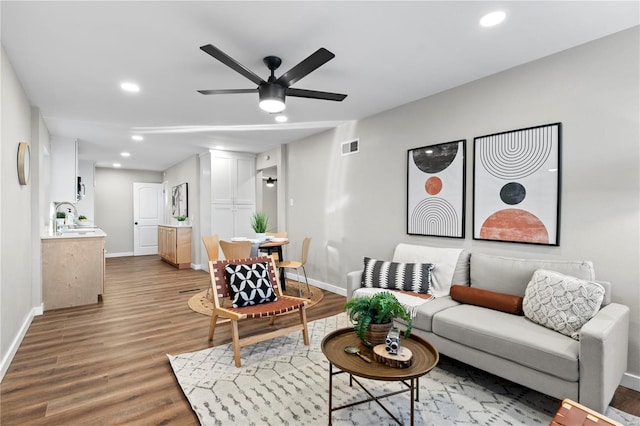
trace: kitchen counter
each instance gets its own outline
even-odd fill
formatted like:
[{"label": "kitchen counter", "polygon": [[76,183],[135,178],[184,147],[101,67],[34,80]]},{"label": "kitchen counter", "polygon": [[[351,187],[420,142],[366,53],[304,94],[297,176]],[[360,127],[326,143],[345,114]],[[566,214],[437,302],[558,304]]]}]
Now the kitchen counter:
[{"label": "kitchen counter", "polygon": [[55,309],[98,303],[100,298],[104,291],[105,261],[105,232],[98,228],[86,228],[78,228],[76,233],[71,231],[60,234],[46,233],[41,236],[42,263],[43,299],[45,311]]},{"label": "kitchen counter", "polygon": [[55,239],[78,238],[89,238],[106,237],[107,235],[102,229],[98,228],[81,228],[72,229],[60,234],[56,234],[52,232],[48,232],[41,235],[41,240],[50,239]]}]

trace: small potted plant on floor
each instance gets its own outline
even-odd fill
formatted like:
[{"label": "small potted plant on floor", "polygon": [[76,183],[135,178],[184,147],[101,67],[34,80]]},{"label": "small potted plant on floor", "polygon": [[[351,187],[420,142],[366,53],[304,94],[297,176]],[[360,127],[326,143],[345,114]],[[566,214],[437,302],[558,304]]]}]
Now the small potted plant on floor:
[{"label": "small potted plant on floor", "polygon": [[264,213],[257,212],[252,215],[250,224],[252,228],[256,233],[256,238],[260,241],[264,241],[266,238],[266,234],[268,223],[268,216]]},{"label": "small potted plant on floor", "polygon": [[385,342],[386,335],[393,325],[393,320],[397,318],[405,321],[407,325],[404,335],[409,338],[412,327],[412,321],[410,315],[404,307],[391,292],[383,291],[370,296],[356,297],[348,301],[344,306],[354,327],[354,332],[366,346],[372,347]]}]

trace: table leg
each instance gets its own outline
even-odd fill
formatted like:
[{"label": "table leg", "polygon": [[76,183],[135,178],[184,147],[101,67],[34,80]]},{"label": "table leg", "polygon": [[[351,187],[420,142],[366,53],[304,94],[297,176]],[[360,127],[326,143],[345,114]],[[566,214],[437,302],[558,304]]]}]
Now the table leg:
[{"label": "table leg", "polygon": [[328,402],[329,408],[329,420],[328,422],[329,426],[333,425],[332,424],[332,379],[333,375],[332,370],[332,364],[333,363],[329,362],[329,404]]},{"label": "table leg", "polygon": [[[284,293],[286,289],[285,268],[279,268],[281,288]],[[281,262],[283,261],[282,246],[275,247],[278,254],[279,261]]]},{"label": "table leg", "polygon": [[410,425],[413,426],[414,424],[414,389],[415,379],[411,379],[410,394],[411,392],[410,403]]}]

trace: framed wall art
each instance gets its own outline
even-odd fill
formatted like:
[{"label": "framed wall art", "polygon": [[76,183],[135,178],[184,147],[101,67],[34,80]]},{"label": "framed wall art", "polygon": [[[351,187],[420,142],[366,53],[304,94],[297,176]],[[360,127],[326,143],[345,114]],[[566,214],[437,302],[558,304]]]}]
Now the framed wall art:
[{"label": "framed wall art", "polygon": [[559,246],[559,227],[561,168],[561,122],[478,137],[474,138],[473,229],[473,238],[479,240],[490,240]]},{"label": "framed wall art", "polygon": [[172,187],[171,199],[172,203],[172,217],[184,216],[187,217],[188,215],[188,183],[184,183],[179,185]]},{"label": "framed wall art", "polygon": [[407,167],[407,234],[459,238],[464,238],[465,202],[465,165],[466,139],[451,142],[433,145],[408,150]]}]

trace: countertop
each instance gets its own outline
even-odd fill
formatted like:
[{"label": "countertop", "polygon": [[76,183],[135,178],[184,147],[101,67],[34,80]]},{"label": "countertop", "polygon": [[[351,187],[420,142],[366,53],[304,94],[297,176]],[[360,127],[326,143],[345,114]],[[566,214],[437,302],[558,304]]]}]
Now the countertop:
[{"label": "countertop", "polygon": [[167,224],[162,224],[158,226],[160,226],[164,227],[181,228],[190,228],[193,226],[191,225],[186,225],[188,224],[183,225]]},{"label": "countertop", "polygon": [[70,230],[61,234],[56,234],[52,232],[48,232],[41,235],[41,239],[58,239],[81,238],[102,238],[108,236],[105,232],[99,228],[83,228],[81,227],[74,230]]}]

